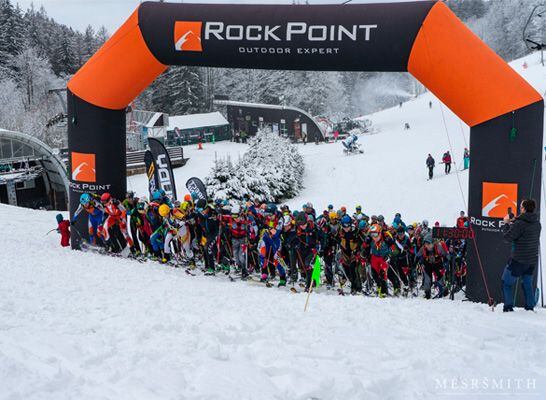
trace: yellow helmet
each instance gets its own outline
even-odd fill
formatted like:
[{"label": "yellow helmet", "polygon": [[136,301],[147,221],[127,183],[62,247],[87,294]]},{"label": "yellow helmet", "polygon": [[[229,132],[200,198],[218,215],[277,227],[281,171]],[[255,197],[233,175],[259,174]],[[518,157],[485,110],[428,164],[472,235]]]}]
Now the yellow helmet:
[{"label": "yellow helmet", "polygon": [[166,204],[162,204],[159,208],[159,210],[158,211],[161,216],[164,217],[168,216],[171,210],[169,206]]},{"label": "yellow helmet", "polygon": [[336,219],[337,221],[338,217],[338,213],[333,211],[329,213],[329,219],[332,220]]}]

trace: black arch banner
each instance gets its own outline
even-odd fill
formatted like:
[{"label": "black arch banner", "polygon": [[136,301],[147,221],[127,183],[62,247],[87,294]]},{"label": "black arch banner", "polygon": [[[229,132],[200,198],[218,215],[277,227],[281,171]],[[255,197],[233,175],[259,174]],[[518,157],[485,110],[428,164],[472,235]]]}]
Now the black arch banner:
[{"label": "black arch banner", "polygon": [[126,188],[125,153],[125,107],[170,65],[184,65],[298,70],[384,71],[408,71],[428,88],[471,128],[471,155],[468,209],[476,245],[470,244],[467,294],[470,299],[485,302],[502,301],[500,275],[510,250],[500,236],[501,216],[509,205],[514,206],[524,198],[533,197],[540,203],[541,168],[529,167],[541,161],[544,105],[542,96],[478,38],[441,1],[418,1],[414,2],[340,5],[247,5],[142,3],[110,40],[80,69],[68,84],[70,160],[93,160],[96,174],[83,182],[73,178],[71,183],[70,208],[73,213],[81,190],[98,192],[111,191],[114,196],[124,195]]}]

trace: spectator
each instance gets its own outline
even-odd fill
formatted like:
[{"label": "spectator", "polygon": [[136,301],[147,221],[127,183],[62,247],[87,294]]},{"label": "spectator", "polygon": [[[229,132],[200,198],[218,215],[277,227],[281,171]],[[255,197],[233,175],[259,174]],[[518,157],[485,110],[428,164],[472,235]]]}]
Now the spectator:
[{"label": "spectator", "polygon": [[465,212],[463,211],[460,212],[460,216],[457,220],[456,223],[456,227],[459,228],[465,228],[467,223],[468,219],[465,215]]},{"label": "spectator", "polygon": [[530,199],[522,200],[520,207],[520,215],[511,221],[509,214],[505,216],[502,230],[505,241],[511,244],[512,249],[510,258],[502,276],[504,301],[503,312],[509,312],[513,311],[513,287],[519,278],[521,278],[524,293],[526,310],[533,310],[535,305],[535,297],[532,288],[533,273],[538,261],[538,257],[541,227],[538,216],[535,212],[536,204],[534,200]]},{"label": "spectator", "polygon": [[452,158],[448,150],[443,156],[442,161],[444,163],[445,167],[445,173],[446,175],[450,173],[451,169]]},{"label": "spectator", "polygon": [[433,170],[435,166],[435,160],[429,153],[426,161],[426,165],[428,169],[429,173],[429,179],[427,180],[432,180],[433,176]]},{"label": "spectator", "polygon": [[464,170],[468,169],[469,168],[470,158],[470,154],[468,148],[465,148],[464,151],[463,159],[464,163]]}]

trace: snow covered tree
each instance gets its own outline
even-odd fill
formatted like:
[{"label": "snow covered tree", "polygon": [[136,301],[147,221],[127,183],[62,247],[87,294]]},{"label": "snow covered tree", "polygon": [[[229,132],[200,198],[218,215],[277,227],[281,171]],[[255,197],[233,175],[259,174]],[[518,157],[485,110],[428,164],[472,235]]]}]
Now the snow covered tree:
[{"label": "snow covered tree", "polygon": [[282,138],[268,130],[262,130],[251,141],[248,149],[234,168],[229,160],[216,160],[214,167],[205,181],[208,191],[214,199],[241,201],[245,198],[257,199],[263,202],[277,202],[283,199],[291,198],[298,194],[302,187],[304,168],[303,158],[294,145],[289,140]]}]

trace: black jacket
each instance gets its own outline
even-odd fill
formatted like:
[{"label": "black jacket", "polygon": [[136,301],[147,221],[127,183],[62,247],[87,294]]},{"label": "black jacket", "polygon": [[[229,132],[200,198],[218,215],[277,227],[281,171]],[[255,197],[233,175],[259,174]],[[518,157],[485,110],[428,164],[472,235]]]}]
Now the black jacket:
[{"label": "black jacket", "polygon": [[541,226],[539,221],[538,214],[530,213],[524,213],[517,217],[513,223],[509,224],[503,225],[502,229],[505,242],[512,243],[512,259],[522,264],[529,265],[536,265],[538,261],[539,245]]}]

